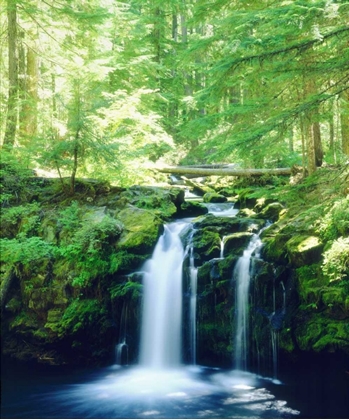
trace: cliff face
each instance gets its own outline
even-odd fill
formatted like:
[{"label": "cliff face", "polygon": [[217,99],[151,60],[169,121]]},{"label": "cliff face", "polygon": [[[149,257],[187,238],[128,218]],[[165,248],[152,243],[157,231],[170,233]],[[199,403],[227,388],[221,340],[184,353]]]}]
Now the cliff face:
[{"label": "cliff face", "polygon": [[[204,214],[208,210],[185,202],[183,190],[172,188],[133,187],[127,190],[88,180],[78,181],[76,196],[68,197],[61,193],[57,181],[10,174],[8,170],[3,178],[4,196],[2,211],[1,267],[4,289],[2,327],[2,347],[4,353],[18,359],[55,364],[91,364],[113,362],[115,345],[125,335],[128,345],[128,362],[136,361],[138,353],[142,287],[141,276],[137,271],[151,254],[165,222],[172,218]],[[300,351],[323,352],[343,351],[349,354],[349,206],[344,180],[347,175],[343,172],[322,170],[310,182],[291,186],[241,189],[230,186],[228,195],[240,209],[236,218],[222,218],[207,214],[194,219],[194,233],[191,237],[198,276],[197,319],[197,362],[201,364],[231,366],[234,352],[234,325],[236,282],[232,274],[237,261],[253,235],[270,221],[274,222],[260,234],[264,244],[260,258],[253,258],[249,299],[249,339],[250,365],[268,369],[272,355],[271,340],[276,337],[281,351],[292,358]],[[188,331],[189,303],[184,297],[184,359],[190,360]],[[184,292],[187,297],[190,286],[188,260],[184,264]],[[225,242],[224,260],[219,258],[222,237]],[[190,239],[188,234],[182,238],[186,245]]]}]

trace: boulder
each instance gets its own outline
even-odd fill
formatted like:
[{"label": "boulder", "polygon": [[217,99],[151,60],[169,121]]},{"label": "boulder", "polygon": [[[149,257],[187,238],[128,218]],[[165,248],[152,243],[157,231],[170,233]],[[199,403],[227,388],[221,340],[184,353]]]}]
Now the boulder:
[{"label": "boulder", "polygon": [[118,213],[117,218],[122,224],[124,228],[123,232],[116,246],[116,250],[125,251],[135,254],[143,254],[149,256],[155,245],[159,236],[162,232],[163,228],[162,220],[151,212],[131,205],[128,205],[125,209]]},{"label": "boulder", "polygon": [[245,250],[253,235],[253,233],[247,232],[239,232],[226,236],[224,239],[224,255],[232,254],[235,255],[242,255],[244,250]]},{"label": "boulder", "polygon": [[193,201],[187,201],[183,203],[182,203],[180,207],[179,213],[180,217],[195,217],[206,214],[208,213],[208,209],[204,206],[203,207],[200,203]]},{"label": "boulder", "polygon": [[207,203],[219,203],[226,202],[228,198],[223,195],[213,192],[207,192],[203,197],[203,201]]},{"label": "boulder", "polygon": [[301,267],[304,265],[308,265],[316,263],[320,261],[322,257],[323,245],[321,241],[318,237],[314,236],[300,235],[296,235],[288,240],[286,244],[287,255],[290,263],[296,267]]},{"label": "boulder", "polygon": [[274,202],[269,204],[265,207],[258,213],[258,217],[275,222],[279,219],[280,212],[285,209],[284,208],[281,203],[275,202]]}]

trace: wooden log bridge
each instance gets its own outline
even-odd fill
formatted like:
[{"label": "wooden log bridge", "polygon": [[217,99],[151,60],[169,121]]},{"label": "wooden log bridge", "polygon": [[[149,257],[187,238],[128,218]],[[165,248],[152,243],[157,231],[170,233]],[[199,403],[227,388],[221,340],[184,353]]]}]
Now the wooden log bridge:
[{"label": "wooden log bridge", "polygon": [[250,169],[232,168],[228,166],[219,168],[208,168],[188,166],[170,166],[168,167],[157,168],[158,172],[166,173],[182,175],[196,175],[197,177],[214,175],[219,176],[235,176],[239,177],[244,176],[252,176],[275,175],[291,175],[291,168],[258,169]]}]

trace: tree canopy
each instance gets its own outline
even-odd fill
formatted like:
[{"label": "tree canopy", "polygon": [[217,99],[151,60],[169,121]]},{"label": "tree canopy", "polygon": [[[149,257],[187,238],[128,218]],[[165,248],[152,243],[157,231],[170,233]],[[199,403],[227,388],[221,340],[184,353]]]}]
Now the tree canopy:
[{"label": "tree canopy", "polygon": [[170,164],[235,163],[247,168],[273,168],[300,164],[311,173],[324,163],[342,163],[349,157],[349,2],[344,0],[248,1],[206,0],[172,0],[168,2],[157,0],[91,0],[6,0],[0,18],[0,114],[0,137],[4,151],[16,156],[25,166],[55,171],[62,177],[70,175],[73,189],[76,175],[102,177],[121,185],[152,182],[152,174],[148,168],[156,162]]}]

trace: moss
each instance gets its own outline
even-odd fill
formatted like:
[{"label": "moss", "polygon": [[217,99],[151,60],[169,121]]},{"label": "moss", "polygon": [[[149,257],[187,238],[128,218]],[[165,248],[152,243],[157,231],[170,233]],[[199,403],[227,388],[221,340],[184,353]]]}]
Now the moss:
[{"label": "moss", "polygon": [[206,203],[222,203],[227,201],[227,198],[223,195],[221,195],[217,193],[211,192],[207,192],[203,197],[203,201]]},{"label": "moss", "polygon": [[230,254],[238,255],[242,255],[243,251],[245,250],[253,235],[252,233],[244,232],[239,232],[226,236],[224,239],[224,254],[227,255],[232,255]]},{"label": "moss", "polygon": [[291,239],[287,241],[286,246],[288,258],[290,263],[296,267],[300,267],[306,265],[313,264],[318,262],[322,259],[323,244],[318,237],[314,236],[300,235],[294,235]]},{"label": "moss", "polygon": [[221,241],[220,237],[217,232],[212,232],[205,229],[200,231],[195,231],[193,238],[193,244],[195,256],[195,260],[196,265],[201,265],[203,261],[207,261],[213,258],[218,258],[220,254],[220,241]]},{"label": "moss", "polygon": [[142,253],[149,253],[153,248],[162,230],[162,220],[147,210],[139,209],[133,206],[128,206],[117,215],[118,219],[122,222],[124,229],[123,233],[117,245],[117,249],[124,250],[135,254]]},{"label": "moss", "polygon": [[258,217],[269,220],[276,222],[279,218],[279,215],[282,211],[285,208],[279,203],[270,203],[258,213]]},{"label": "moss", "polygon": [[349,351],[349,324],[347,319],[340,321],[329,320],[324,314],[312,314],[308,321],[295,329],[295,335],[299,349],[307,351],[328,351],[332,352],[339,348],[343,350]]},{"label": "moss", "polygon": [[275,237],[267,238],[269,237],[264,237],[263,240],[264,245],[262,249],[262,254],[264,259],[271,262],[276,262],[280,264],[284,264],[287,263],[287,257],[286,250],[285,246],[291,237],[290,235],[277,234]]}]

